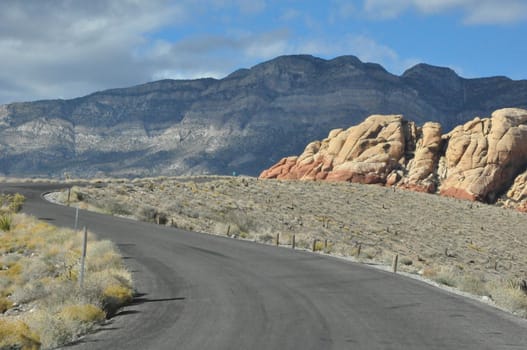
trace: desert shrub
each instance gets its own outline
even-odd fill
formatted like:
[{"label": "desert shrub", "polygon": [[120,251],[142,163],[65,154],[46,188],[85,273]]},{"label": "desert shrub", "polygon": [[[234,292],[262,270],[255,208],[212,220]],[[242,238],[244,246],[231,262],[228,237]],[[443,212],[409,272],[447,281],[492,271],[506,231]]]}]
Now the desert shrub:
[{"label": "desert shrub", "polygon": [[42,281],[37,280],[35,281],[31,281],[28,283],[22,284],[18,284],[15,289],[11,297],[16,302],[20,304],[23,303],[27,303],[39,299],[43,298],[50,294],[50,291],[46,287]]},{"label": "desert shrub", "polygon": [[59,314],[60,317],[65,320],[82,322],[87,323],[96,323],[104,321],[106,317],[106,315],[102,309],[94,305],[90,304],[80,304],[78,305],[67,305],[63,307]]},{"label": "desert shrub", "polygon": [[109,314],[107,315],[112,315],[121,307],[132,301],[133,297],[132,290],[122,285],[115,284],[107,287],[103,292],[103,309]]},{"label": "desert shrub", "polygon": [[13,304],[10,300],[5,297],[0,297],[0,313],[3,313],[9,309],[13,306]]},{"label": "desert shrub", "polygon": [[[97,241],[90,233],[89,238],[85,287],[81,289],[78,284],[77,277],[83,234],[69,230],[57,229],[46,223],[40,222],[21,214],[14,214],[11,231],[0,234],[0,312],[10,307],[10,301],[22,305],[30,303],[32,311],[16,316],[24,321],[31,334],[36,334],[43,348],[52,348],[69,342],[88,331],[105,317],[105,313],[102,309],[105,304],[111,305],[115,310],[131,299],[132,291],[130,273],[123,268],[123,264],[112,243],[108,241]],[[10,344],[13,349],[23,346]],[[5,316],[8,320],[14,316]]]},{"label": "desert shrub", "polygon": [[86,196],[81,190],[79,187],[74,186],[71,190],[71,196],[70,200],[72,199],[76,201],[81,201],[85,200]]},{"label": "desert shrub", "polygon": [[146,205],[141,207],[137,210],[136,215],[140,220],[150,222],[154,222],[155,218],[157,214],[157,209],[151,206]]},{"label": "desert shrub", "polygon": [[268,243],[273,243],[275,240],[275,236],[274,236],[270,234],[263,234],[258,237],[261,242]]},{"label": "desert shrub", "polygon": [[225,213],[224,219],[225,223],[238,227],[239,231],[248,233],[252,231],[256,231],[258,226],[253,221],[244,211],[237,209],[233,209]]},{"label": "desert shrub", "polygon": [[[129,272],[123,269],[117,268],[112,268],[101,271],[88,273],[83,290],[83,295],[85,303],[91,303],[102,306],[107,312],[109,317],[113,314],[105,307],[106,304],[116,308],[120,307],[126,303],[125,301],[121,302],[122,299],[131,300],[131,298],[121,298],[120,296],[124,295],[133,296],[133,289],[131,286],[131,277]],[[115,292],[116,285],[122,288],[119,293]],[[109,300],[108,297],[112,297],[116,297],[116,299]],[[128,291],[125,294],[124,290]]]},{"label": "desert shrub", "polygon": [[22,266],[20,262],[17,262],[9,266],[7,270],[3,270],[1,274],[4,277],[9,279],[13,281],[19,280],[21,276],[22,270]]},{"label": "desert shrub", "polygon": [[5,231],[9,231],[11,230],[12,222],[12,218],[10,215],[6,214],[0,216],[0,230]]},{"label": "desert shrub", "polygon": [[40,349],[40,342],[38,336],[31,332],[27,324],[19,320],[14,320],[0,319],[0,349],[12,349],[35,350]]},{"label": "desert shrub", "polygon": [[434,268],[430,267],[426,267],[422,272],[422,276],[430,279],[440,284],[452,287],[458,287],[462,278],[460,274],[451,267],[438,267]]},{"label": "desert shrub", "polygon": [[[375,247],[365,247],[367,248],[361,247],[361,256],[365,257],[367,259],[373,259],[377,257],[377,256],[381,254]],[[357,251],[358,253],[358,247],[356,247]],[[388,261],[391,262],[390,258]]]},{"label": "desert shrub", "polygon": [[0,297],[4,297],[8,296],[12,294],[12,286],[13,282],[12,280],[0,275]]},{"label": "desert shrub", "polygon": [[75,332],[75,328],[77,328],[77,324],[73,325],[71,323],[67,324],[63,319],[52,313],[47,310],[36,310],[25,317],[25,321],[30,330],[35,334],[37,334],[41,344],[42,348],[46,349],[58,347],[60,345],[65,344],[74,340]]},{"label": "desert shrub", "polygon": [[507,281],[501,280],[490,283],[489,288],[491,297],[496,303],[498,305],[522,317],[527,317],[527,294],[513,281],[509,280]]},{"label": "desert shrub", "polygon": [[112,200],[108,200],[107,202],[103,202],[101,203],[104,210],[113,215],[131,215],[132,213],[125,203],[120,202]]},{"label": "desert shrub", "polygon": [[57,306],[68,304],[77,304],[96,303],[96,299],[90,298],[86,295],[85,291],[80,289],[77,281],[71,280],[44,280],[42,284],[47,293],[45,297],[39,300],[39,304],[44,308],[52,310],[56,310]]},{"label": "desert shrub", "polygon": [[313,250],[318,251],[323,251],[324,249],[324,242],[319,240],[318,239],[315,243],[315,247],[314,247],[315,249]]},{"label": "desert shrub", "polygon": [[239,237],[242,231],[241,230],[238,225],[234,224],[228,224],[227,227],[225,234],[230,237]]},{"label": "desert shrub", "polygon": [[402,265],[409,266],[413,264],[413,260],[411,258],[405,257],[401,257],[399,260],[400,264]]},{"label": "desert shrub", "polygon": [[1,211],[5,213],[16,213],[20,211],[25,200],[25,197],[22,195],[17,193],[15,194],[1,194],[0,197],[0,203]]},{"label": "desert shrub", "polygon": [[488,292],[485,280],[480,276],[469,274],[464,274],[460,277],[458,286],[461,290],[471,294],[482,296],[487,295]]},{"label": "desert shrub", "polygon": [[454,287],[458,286],[458,280],[455,276],[455,275],[450,272],[441,272],[436,275],[434,279],[436,282],[447,286]]},{"label": "desert shrub", "polygon": [[45,277],[50,276],[54,273],[55,267],[51,265],[44,260],[40,259],[23,259],[23,268],[20,274],[20,282],[25,283],[30,281],[39,280]]},{"label": "desert shrub", "polygon": [[87,260],[86,271],[98,271],[102,270],[106,268],[117,267],[122,267],[122,261],[120,256],[117,252],[115,245],[110,241],[98,241],[90,243],[87,249]]}]

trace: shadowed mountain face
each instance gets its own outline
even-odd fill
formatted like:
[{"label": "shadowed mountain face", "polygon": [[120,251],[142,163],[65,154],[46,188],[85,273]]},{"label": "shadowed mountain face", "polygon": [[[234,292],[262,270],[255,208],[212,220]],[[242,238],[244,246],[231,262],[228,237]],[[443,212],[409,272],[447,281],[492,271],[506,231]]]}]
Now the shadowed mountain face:
[{"label": "shadowed mountain face", "polygon": [[324,138],[331,129],[357,124],[370,114],[403,114],[407,120],[422,124],[426,121],[439,121],[446,131],[478,115],[485,116],[497,109],[505,107],[527,107],[527,80],[515,81],[502,77],[463,79],[450,69],[420,64],[408,70],[401,76],[392,75],[378,64],[364,63],[350,55],[329,60],[303,55],[279,57],[247,69],[241,69],[222,79],[164,80],[128,88],[109,90],[70,100],[56,100],[16,103],[0,106],[0,174],[12,176],[36,175],[59,176],[66,172],[85,178],[105,174],[116,176],[175,175],[208,173],[227,174],[235,173],[255,175],[288,154],[299,154],[310,140]]}]

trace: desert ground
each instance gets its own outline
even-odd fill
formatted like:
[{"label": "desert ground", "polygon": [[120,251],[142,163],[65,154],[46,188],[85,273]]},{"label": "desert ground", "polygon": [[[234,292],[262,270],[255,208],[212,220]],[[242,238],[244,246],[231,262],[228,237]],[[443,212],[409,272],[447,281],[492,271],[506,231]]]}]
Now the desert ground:
[{"label": "desert ground", "polygon": [[[186,177],[182,178],[157,178],[128,181],[124,180],[72,187],[70,198],[71,205],[189,230],[253,240],[274,245],[278,234],[280,246],[291,245],[293,234],[297,248],[314,249],[322,253],[348,257],[367,263],[390,265],[397,253],[400,271],[409,272],[493,301],[500,306],[522,316],[527,316],[527,295],[525,291],[527,275],[527,214],[493,205],[472,202],[374,185],[332,182],[261,180],[249,177]],[[56,200],[67,202],[67,191],[55,196]]]}]

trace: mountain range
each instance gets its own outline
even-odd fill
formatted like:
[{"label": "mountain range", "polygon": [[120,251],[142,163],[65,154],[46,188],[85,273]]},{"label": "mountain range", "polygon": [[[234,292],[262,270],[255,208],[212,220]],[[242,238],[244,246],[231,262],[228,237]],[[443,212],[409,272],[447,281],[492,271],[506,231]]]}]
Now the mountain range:
[{"label": "mountain range", "polygon": [[286,155],[301,153],[308,141],[325,138],[329,130],[359,123],[372,114],[400,114],[419,125],[429,121],[439,122],[446,131],[477,116],[488,116],[495,110],[505,107],[527,108],[527,80],[514,80],[504,77],[466,79],[459,76],[451,69],[423,64],[416,65],[399,76],[388,72],[378,64],[362,62],[354,56],[343,56],[328,60],[306,55],[281,56],[248,69],[240,69],[222,79],[162,80],[131,87],[108,90],[69,100],[48,100],[0,105],[0,176],[43,176],[60,177],[66,172],[75,176],[92,177],[103,175],[132,176],[207,174],[239,174],[256,175]]}]

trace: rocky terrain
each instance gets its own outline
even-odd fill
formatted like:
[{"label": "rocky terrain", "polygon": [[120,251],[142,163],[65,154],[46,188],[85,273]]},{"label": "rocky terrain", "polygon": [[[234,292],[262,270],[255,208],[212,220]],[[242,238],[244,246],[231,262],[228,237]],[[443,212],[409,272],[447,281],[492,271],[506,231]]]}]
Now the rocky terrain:
[{"label": "rocky terrain", "polygon": [[420,127],[413,122],[405,120],[402,115],[372,115],[361,123],[345,130],[339,129],[332,130],[326,139],[309,143],[301,155],[284,158],[270,168],[261,173],[260,178],[344,181],[400,187],[421,192],[438,193],[445,196],[492,203],[499,199],[509,206],[524,210],[527,206],[526,180],[527,176],[527,110],[514,108],[496,110],[489,119],[477,117],[443,135],[441,124],[434,122],[429,122]]},{"label": "rocky terrain", "polygon": [[[527,279],[526,231],[527,217],[524,213],[491,205],[393,188],[344,182],[273,180],[260,180],[248,177],[188,177],[184,178],[160,178],[116,181],[112,183],[73,187],[71,194],[71,205],[189,230],[247,239],[275,245],[277,236],[282,247],[291,247],[293,234],[297,248],[312,250],[315,238],[315,250],[331,254],[349,257],[369,263],[391,264],[394,254],[399,254],[400,270],[421,275],[425,277],[493,300],[505,307],[527,317],[527,295],[522,290],[522,281]],[[68,191],[54,197],[65,203]]]},{"label": "rocky terrain", "polygon": [[440,122],[445,132],[477,115],[485,116],[497,109],[505,107],[527,107],[527,81],[514,81],[504,77],[463,79],[450,69],[421,64],[411,68],[399,76],[391,74],[379,65],[362,62],[352,55],[327,60],[305,55],[279,57],[247,69],[241,69],[222,79],[164,80],[133,87],[103,91],[71,100],[53,100],[11,104],[0,106],[0,176],[63,176],[64,172],[84,178],[103,175],[126,176],[200,174],[242,174],[257,175],[262,169],[270,167],[286,154],[299,154],[308,141],[325,137],[328,130],[345,127],[358,123],[371,114],[401,114],[419,126],[428,121]]}]

